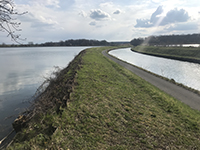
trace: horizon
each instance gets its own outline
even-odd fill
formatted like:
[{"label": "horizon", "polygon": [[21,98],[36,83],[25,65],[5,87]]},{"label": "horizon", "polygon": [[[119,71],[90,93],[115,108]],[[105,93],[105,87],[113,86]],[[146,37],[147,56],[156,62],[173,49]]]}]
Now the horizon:
[{"label": "horizon", "polygon": [[[23,45],[30,45],[30,44],[31,43],[31,45],[36,45],[40,45],[48,43],[58,43],[72,40],[76,41],[77,40],[86,40],[97,41],[102,42],[100,41],[105,41],[109,43],[131,43],[132,40],[137,39],[141,39],[145,40],[146,38],[153,37],[171,36],[181,36],[196,35],[200,35],[200,33],[193,33],[189,34],[173,34],[157,35],[152,35],[145,37],[138,37],[134,38],[129,41],[122,40],[120,41],[108,41],[104,39],[99,40],[92,38],[94,39],[82,39],[84,38],[80,39],[82,38],[78,39],[80,38],[74,39],[59,40],[57,41],[48,41],[41,43],[37,43],[31,42],[25,43],[21,44],[23,43],[17,43],[15,42],[11,44],[4,43],[0,43],[1,46],[6,45],[4,46],[9,46],[13,45],[17,46],[18,44],[18,46]],[[188,43],[183,44],[186,45],[188,45]],[[200,43],[195,43],[198,45],[200,44]],[[178,43],[177,45],[179,45]],[[194,43],[193,44],[194,46]]]}]

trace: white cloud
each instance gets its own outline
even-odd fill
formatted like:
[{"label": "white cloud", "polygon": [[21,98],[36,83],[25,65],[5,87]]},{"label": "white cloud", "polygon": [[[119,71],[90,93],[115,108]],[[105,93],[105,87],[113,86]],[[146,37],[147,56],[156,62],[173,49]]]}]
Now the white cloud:
[{"label": "white cloud", "polygon": [[109,19],[111,18],[109,14],[99,9],[93,9],[95,10],[91,10],[90,17],[91,18],[98,21],[98,20],[102,20]]},{"label": "white cloud", "polygon": [[50,6],[59,8],[60,6],[59,5],[60,1],[58,0],[36,0],[32,1],[29,1],[33,4],[38,5]]},{"label": "white cloud", "polygon": [[165,16],[162,22],[163,25],[171,23],[180,22],[187,22],[190,18],[189,14],[183,9],[178,10],[177,8],[176,8],[172,10],[167,13],[166,18]]},{"label": "white cloud", "polygon": [[96,22],[94,20],[92,23],[91,21],[89,25],[94,26],[96,26]]},{"label": "white cloud", "polygon": [[47,5],[52,6],[59,7],[59,0],[43,0]]},{"label": "white cloud", "polygon": [[115,10],[117,11],[113,12],[113,14],[120,14],[122,12],[119,10]]},{"label": "white cloud", "polygon": [[178,10],[176,7],[175,9],[168,11],[170,12],[167,12],[166,16],[161,16],[163,12],[163,10],[162,6],[159,6],[156,11],[152,14],[150,19],[137,19],[137,25],[136,23],[135,27],[150,28],[148,27],[159,26],[164,26],[168,24],[182,22],[187,22],[190,18],[188,14],[188,12],[187,12],[183,9]]},{"label": "white cloud", "polygon": [[79,14],[79,15],[83,17],[87,17],[87,13],[86,12],[82,10]]},{"label": "white cloud", "polygon": [[18,18],[22,23],[23,21],[22,27],[24,23],[25,24],[29,24],[30,25],[30,29],[29,30],[32,28],[36,28],[39,31],[44,29],[47,30],[51,29],[56,26],[58,25],[58,24],[57,20],[56,20],[54,15],[51,14],[56,14],[56,12],[52,10],[41,5],[31,6],[33,7],[29,6],[26,5],[21,7],[25,8],[23,9],[28,8],[29,10],[30,11],[26,14],[19,16]]}]

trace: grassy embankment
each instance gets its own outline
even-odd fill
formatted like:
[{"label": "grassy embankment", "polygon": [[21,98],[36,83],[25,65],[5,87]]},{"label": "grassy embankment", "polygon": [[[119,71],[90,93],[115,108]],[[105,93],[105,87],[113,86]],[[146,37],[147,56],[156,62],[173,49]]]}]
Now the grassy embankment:
[{"label": "grassy embankment", "polygon": [[[52,99],[48,99],[50,102],[54,98],[62,97],[66,90],[66,84],[64,84],[73,73],[75,77],[67,107],[60,109],[63,111],[56,113],[56,108],[48,110],[44,115],[39,115],[30,121],[28,126],[18,133],[14,141],[9,149],[51,149],[129,149],[200,149],[200,112],[192,109],[166,94],[117,64],[109,60],[101,54],[102,50],[110,48],[108,47],[87,49],[81,56],[77,57],[70,69],[60,74],[59,81],[55,81],[55,86],[51,86],[50,91],[55,91],[45,95],[49,95]],[[77,68],[74,73],[73,68]]]},{"label": "grassy embankment", "polygon": [[[161,57],[178,60],[191,62],[195,63],[199,63],[200,65],[200,47],[164,47],[146,46],[142,45],[142,46],[133,47],[132,50],[132,51],[141,53],[149,55]],[[190,87],[188,87],[180,83],[177,83],[176,81],[169,79],[166,78],[155,74],[155,75],[160,77],[168,81],[178,85],[187,89],[199,95],[200,95],[200,91],[194,89]]]},{"label": "grassy embankment", "polygon": [[200,47],[164,47],[146,46],[138,46],[131,49],[133,50],[142,53],[163,57],[168,58],[180,60],[192,62],[196,63],[200,63]]}]

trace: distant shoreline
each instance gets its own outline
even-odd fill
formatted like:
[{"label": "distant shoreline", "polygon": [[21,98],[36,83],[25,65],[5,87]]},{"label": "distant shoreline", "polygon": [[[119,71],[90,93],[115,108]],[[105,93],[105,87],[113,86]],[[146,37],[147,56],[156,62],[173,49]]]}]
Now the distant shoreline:
[{"label": "distant shoreline", "polygon": [[172,56],[163,54],[153,53],[146,52],[142,52],[135,50],[132,48],[131,47],[131,51],[136,52],[142,54],[153,56],[160,57],[164,58],[177,60],[181,61],[185,61],[193,63],[197,63],[200,64],[200,60],[189,58],[177,56]]}]

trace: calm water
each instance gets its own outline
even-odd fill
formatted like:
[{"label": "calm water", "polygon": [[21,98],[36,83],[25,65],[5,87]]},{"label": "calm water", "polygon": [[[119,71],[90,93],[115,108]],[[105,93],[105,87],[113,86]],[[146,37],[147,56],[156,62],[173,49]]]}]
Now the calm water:
[{"label": "calm water", "polygon": [[129,47],[125,49],[121,49],[110,51],[109,53],[114,56],[125,61],[135,65],[143,68],[159,75],[166,77],[170,79],[174,79],[176,82],[181,83],[187,86],[200,91],[200,64],[198,64],[168,59],[141,54],[134,52],[131,51]]},{"label": "calm water", "polygon": [[11,122],[17,117],[19,113],[25,110],[30,104],[32,97],[41,83],[44,81],[44,77],[49,77],[54,70],[56,70],[54,66],[58,66],[62,68],[66,67],[71,60],[81,51],[88,47],[38,47],[34,48],[0,48],[0,140],[8,133],[12,130]]}]

